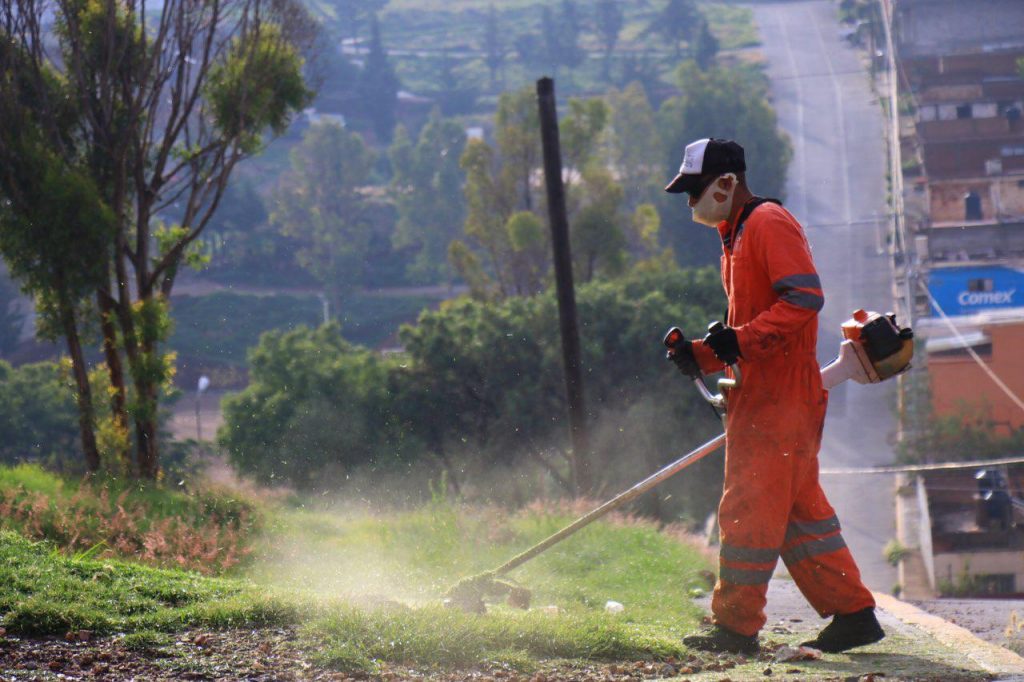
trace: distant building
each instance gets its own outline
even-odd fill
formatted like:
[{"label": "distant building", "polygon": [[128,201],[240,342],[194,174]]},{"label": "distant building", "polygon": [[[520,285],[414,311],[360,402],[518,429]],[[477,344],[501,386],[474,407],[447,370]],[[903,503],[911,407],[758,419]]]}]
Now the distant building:
[{"label": "distant building", "polygon": [[346,125],[346,119],[344,115],[336,113],[320,112],[315,108],[311,107],[303,110],[302,115],[304,121],[309,125],[313,125],[319,123],[332,123],[344,128]]},{"label": "distant building", "polygon": [[976,467],[925,472],[915,480],[917,526],[920,534],[919,545],[931,590],[944,595],[1017,597],[1024,592],[1024,472],[1019,465],[1018,466]]},{"label": "distant building", "polygon": [[1019,0],[894,0],[897,49],[903,59],[935,55],[948,55],[1024,46],[1024,3]]},{"label": "distant building", "polygon": [[[1024,308],[1008,308],[1001,310],[990,310],[951,318],[957,329],[955,334],[941,320],[934,318],[919,321],[917,331],[923,337],[930,383],[933,411],[940,416],[956,416],[972,419],[982,416],[1004,434],[1024,427],[1024,412],[972,357],[968,348],[1016,395],[1024,396]],[[972,300],[973,291],[956,295],[961,300]]]}]

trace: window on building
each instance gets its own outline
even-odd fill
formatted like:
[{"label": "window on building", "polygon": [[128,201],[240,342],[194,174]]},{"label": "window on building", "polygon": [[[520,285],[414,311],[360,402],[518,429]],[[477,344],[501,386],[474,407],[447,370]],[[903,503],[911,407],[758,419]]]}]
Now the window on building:
[{"label": "window on building", "polygon": [[976,192],[972,190],[965,194],[963,198],[964,202],[965,220],[971,221],[982,220],[983,218],[981,196]]},{"label": "window on building", "polygon": [[956,115],[957,119],[968,119],[972,118],[972,104],[964,104],[956,107]]},{"label": "window on building", "polygon": [[967,287],[969,292],[990,292],[994,290],[994,284],[992,278],[978,278],[968,280]]},{"label": "window on building", "polygon": [[1003,146],[1000,150],[1001,156],[1005,157],[1016,156],[1024,156],[1024,146]]}]

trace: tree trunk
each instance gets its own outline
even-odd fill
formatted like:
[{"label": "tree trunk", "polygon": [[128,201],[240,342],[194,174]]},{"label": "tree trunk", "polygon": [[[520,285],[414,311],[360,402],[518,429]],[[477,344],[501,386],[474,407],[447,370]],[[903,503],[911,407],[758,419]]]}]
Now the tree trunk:
[{"label": "tree trunk", "polygon": [[[136,419],[137,454],[137,465],[140,478],[155,480],[159,473],[159,463],[157,419],[155,415],[151,417],[144,417]],[[147,408],[143,412],[148,412],[151,405],[155,411],[156,403],[156,392],[152,387],[148,387],[146,400]]]},{"label": "tree trunk", "polygon": [[[126,406],[126,391],[123,367],[117,345],[116,329],[113,320],[114,308],[107,291],[98,291],[97,302],[100,313],[100,324],[103,337],[103,348],[110,379],[111,389],[110,395],[112,420],[118,433],[128,435],[128,418]],[[133,467],[128,443],[117,452],[125,475],[132,475]]]},{"label": "tree trunk", "polygon": [[100,458],[95,436],[94,423],[94,414],[90,386],[73,308],[62,292],[59,301],[61,322],[71,358],[73,375],[76,382],[80,435],[88,473],[97,473],[100,465]]}]

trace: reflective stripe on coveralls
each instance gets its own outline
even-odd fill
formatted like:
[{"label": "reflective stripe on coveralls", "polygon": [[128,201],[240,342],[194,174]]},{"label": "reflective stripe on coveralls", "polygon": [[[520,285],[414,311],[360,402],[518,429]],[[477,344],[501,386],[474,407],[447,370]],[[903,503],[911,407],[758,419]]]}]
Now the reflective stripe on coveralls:
[{"label": "reflective stripe on coveralls", "polygon": [[[714,622],[743,635],[755,635],[763,626],[767,587],[780,555],[807,601],[823,616],[850,613],[875,605],[871,594],[861,583],[859,572],[840,534],[838,521],[818,482],[818,454],[827,401],[816,358],[817,316],[825,301],[802,227],[785,209],[775,203],[762,203],[740,219],[742,208],[718,227],[723,238],[722,277],[729,303],[728,324],[736,329],[741,354],[742,386],[729,392],[724,491],[718,514],[721,531],[720,576],[711,602]],[[707,346],[694,342],[694,354],[706,374],[724,368]]]}]

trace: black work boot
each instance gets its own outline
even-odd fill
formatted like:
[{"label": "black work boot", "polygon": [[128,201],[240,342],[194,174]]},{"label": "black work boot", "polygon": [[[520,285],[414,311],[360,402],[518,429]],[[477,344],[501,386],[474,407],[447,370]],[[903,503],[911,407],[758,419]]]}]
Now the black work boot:
[{"label": "black work boot", "polygon": [[838,614],[834,616],[832,621],[819,633],[815,639],[802,643],[802,646],[809,646],[828,653],[837,653],[876,642],[884,638],[885,634],[877,620],[872,606],[850,614]]},{"label": "black work boot", "polygon": [[724,652],[750,654],[757,654],[760,648],[757,635],[747,636],[735,632],[718,625],[712,625],[697,633],[683,637],[683,643],[688,647],[702,651],[717,652]]}]

